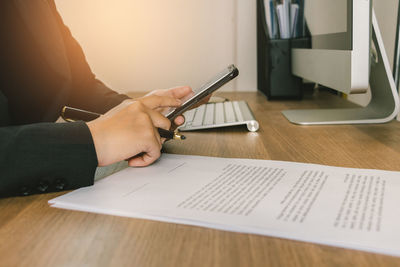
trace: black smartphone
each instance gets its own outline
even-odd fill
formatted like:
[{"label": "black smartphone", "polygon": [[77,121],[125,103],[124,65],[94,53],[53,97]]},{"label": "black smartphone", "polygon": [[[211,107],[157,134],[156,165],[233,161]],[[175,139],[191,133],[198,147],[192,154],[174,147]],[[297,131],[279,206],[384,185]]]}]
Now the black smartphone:
[{"label": "black smartphone", "polygon": [[168,119],[172,121],[178,116],[206,97],[231,80],[238,76],[239,72],[237,68],[232,64],[225,69],[208,82],[203,85],[198,89],[193,91],[195,92],[187,97],[189,98],[183,100],[183,104],[177,108],[171,110],[165,115]]}]

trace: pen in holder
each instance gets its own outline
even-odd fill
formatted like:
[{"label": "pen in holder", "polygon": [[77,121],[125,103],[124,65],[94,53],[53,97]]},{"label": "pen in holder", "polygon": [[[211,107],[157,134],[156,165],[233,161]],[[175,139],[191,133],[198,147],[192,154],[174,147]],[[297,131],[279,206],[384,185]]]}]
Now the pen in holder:
[{"label": "pen in holder", "polygon": [[257,0],[257,79],[258,89],[267,96],[268,99],[301,99],[303,94],[302,89],[303,84],[302,79],[293,75],[291,71],[291,48],[311,48],[311,41],[309,37],[289,39],[274,39],[270,38],[265,12],[264,0]]}]

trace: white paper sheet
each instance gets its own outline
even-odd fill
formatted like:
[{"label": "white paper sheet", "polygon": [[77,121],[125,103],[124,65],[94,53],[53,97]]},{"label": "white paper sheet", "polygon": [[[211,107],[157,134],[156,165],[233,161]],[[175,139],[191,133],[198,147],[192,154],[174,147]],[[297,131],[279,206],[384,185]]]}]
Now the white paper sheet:
[{"label": "white paper sheet", "polygon": [[273,236],[349,248],[400,256],[400,172],[344,168],[310,164],[263,160],[217,158],[164,154],[155,164],[144,168],[127,168],[100,181],[91,187],[82,188],[49,201],[53,207],[139,218],[207,227],[224,230]]}]

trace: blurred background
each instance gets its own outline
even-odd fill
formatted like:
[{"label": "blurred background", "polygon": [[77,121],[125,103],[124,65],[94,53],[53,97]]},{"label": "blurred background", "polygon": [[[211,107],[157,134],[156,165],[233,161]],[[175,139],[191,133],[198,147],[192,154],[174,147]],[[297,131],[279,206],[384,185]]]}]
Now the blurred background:
[{"label": "blurred background", "polygon": [[[167,88],[179,85],[189,85],[196,88],[231,63],[235,63],[240,71],[239,78],[225,86],[223,90],[236,91],[257,91],[256,44],[256,0],[113,0],[56,0],[57,6],[65,22],[84,49],[88,61],[96,75],[111,88],[120,92],[139,91],[147,91],[160,88]],[[374,7],[383,36],[391,65],[393,65],[398,0],[374,0]]]}]

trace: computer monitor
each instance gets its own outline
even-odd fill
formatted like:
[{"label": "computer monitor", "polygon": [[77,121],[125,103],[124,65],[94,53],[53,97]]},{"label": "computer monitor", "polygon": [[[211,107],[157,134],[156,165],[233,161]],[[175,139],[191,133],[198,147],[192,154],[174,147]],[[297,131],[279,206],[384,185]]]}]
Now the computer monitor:
[{"label": "computer monitor", "polygon": [[[371,102],[365,107],[349,109],[294,110],[283,111],[283,113],[291,122],[301,124],[340,124],[363,123],[382,123],[393,119],[399,111],[399,100],[377,22],[372,7],[372,0],[306,0],[305,5],[305,19],[311,33],[312,43],[312,49],[292,49],[292,74],[347,94],[355,94],[366,93],[369,86],[371,90]],[[376,56],[371,60],[371,54]]]}]

